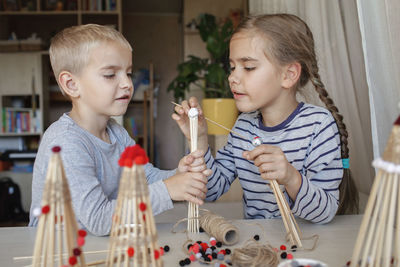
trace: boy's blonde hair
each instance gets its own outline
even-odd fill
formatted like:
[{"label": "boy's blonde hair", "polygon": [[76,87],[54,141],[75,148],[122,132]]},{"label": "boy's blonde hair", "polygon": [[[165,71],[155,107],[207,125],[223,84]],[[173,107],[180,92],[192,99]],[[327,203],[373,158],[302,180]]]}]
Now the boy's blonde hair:
[{"label": "boy's blonde hair", "polygon": [[118,42],[132,51],[132,47],[122,34],[113,28],[108,26],[93,24],[87,24],[85,25],[73,26],[65,29],[58,33],[52,38],[49,50],[51,65],[57,81],[58,83],[58,76],[63,71],[67,71],[78,75],[87,64],[91,49],[100,43],[109,41]]}]

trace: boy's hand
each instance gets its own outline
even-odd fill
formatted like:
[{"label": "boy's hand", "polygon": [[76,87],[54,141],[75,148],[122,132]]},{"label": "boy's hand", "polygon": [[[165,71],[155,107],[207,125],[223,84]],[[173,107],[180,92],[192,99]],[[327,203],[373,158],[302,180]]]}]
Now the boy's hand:
[{"label": "boy's hand", "polygon": [[188,102],[186,100],[181,103],[182,107],[175,106],[175,113],[172,114],[172,119],[174,119],[190,144],[190,124],[188,114],[190,108],[197,108],[199,113],[198,120],[198,148],[204,151],[206,151],[208,147],[207,132],[207,124],[203,113],[198,101],[195,97],[191,97]]},{"label": "boy's hand", "polygon": [[278,183],[284,185],[288,193],[292,199],[295,198],[299,190],[301,183],[301,176],[299,172],[288,162],[284,153],[279,147],[265,144],[263,144],[250,151],[244,151],[242,156],[248,160],[254,161],[254,163],[259,169],[260,174],[263,179],[270,180],[274,179],[278,181]]},{"label": "boy's hand", "polygon": [[[207,191],[207,175],[201,172],[187,172],[183,173],[179,173],[165,180],[164,181],[172,200],[179,201],[185,200],[199,205],[204,204],[203,199],[205,199]],[[205,171],[210,171],[209,169]]]},{"label": "boy's hand", "polygon": [[178,165],[177,172],[177,174],[186,172],[190,171],[191,172],[202,172],[206,170],[207,168],[204,158],[204,152],[200,150],[198,150],[188,155],[183,157],[180,161]]}]

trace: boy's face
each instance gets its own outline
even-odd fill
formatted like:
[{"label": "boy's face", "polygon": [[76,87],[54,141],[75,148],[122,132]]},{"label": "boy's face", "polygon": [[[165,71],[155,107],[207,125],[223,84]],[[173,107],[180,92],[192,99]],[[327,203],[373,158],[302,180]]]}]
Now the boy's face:
[{"label": "boy's face", "polygon": [[84,111],[85,113],[94,117],[106,117],[124,115],[133,93],[132,74],[132,53],[128,48],[117,42],[102,42],[91,49],[87,64],[77,77],[77,84],[80,93],[79,98],[76,103],[79,109]]}]

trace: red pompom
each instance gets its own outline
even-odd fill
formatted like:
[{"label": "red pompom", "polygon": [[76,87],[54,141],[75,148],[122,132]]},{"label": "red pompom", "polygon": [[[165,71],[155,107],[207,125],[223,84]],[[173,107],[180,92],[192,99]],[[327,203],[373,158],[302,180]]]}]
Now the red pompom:
[{"label": "red pompom", "polygon": [[133,257],[134,255],[134,248],[133,247],[129,247],[127,250],[127,253],[129,257]]},{"label": "red pompom", "polygon": [[154,253],[154,258],[157,260],[160,256],[160,254],[158,250],[155,250]]},{"label": "red pompom", "polygon": [[81,229],[78,231],[78,235],[81,237],[85,237],[87,234],[87,232],[85,230]]},{"label": "red pompom", "polygon": [[147,207],[145,203],[141,202],[139,205],[139,208],[142,212],[146,210]]},{"label": "red pompom", "polygon": [[59,146],[54,146],[52,149],[53,152],[56,153],[60,152],[61,151],[61,147]]},{"label": "red pompom", "polygon": [[81,247],[85,244],[85,240],[84,237],[79,236],[77,239],[77,244],[80,248]]},{"label": "red pompom", "polygon": [[144,150],[139,146],[141,145],[136,145],[128,147],[127,147],[121,155],[121,156],[118,162],[121,167],[132,167],[133,163],[143,165],[149,162],[149,160]]},{"label": "red pompom", "polygon": [[280,248],[280,250],[286,250],[286,246],[285,245],[281,245]]},{"label": "red pompom", "polygon": [[400,115],[395,122],[394,125],[400,125]]},{"label": "red pompom", "polygon": [[74,256],[80,256],[81,252],[82,251],[78,248],[74,248],[73,251]]},{"label": "red pompom", "polygon": [[287,259],[293,259],[293,255],[289,253],[287,256]]},{"label": "red pompom", "polygon": [[75,256],[71,256],[69,259],[69,264],[71,265],[75,265],[77,262],[77,258]]},{"label": "red pompom", "polygon": [[42,214],[47,214],[50,210],[50,206],[48,205],[46,205],[42,207]]}]

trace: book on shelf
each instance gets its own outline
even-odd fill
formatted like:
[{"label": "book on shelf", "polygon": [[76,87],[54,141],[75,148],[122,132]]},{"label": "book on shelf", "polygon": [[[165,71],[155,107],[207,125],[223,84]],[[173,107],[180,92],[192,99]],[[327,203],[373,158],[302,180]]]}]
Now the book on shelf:
[{"label": "book on shelf", "polygon": [[2,117],[2,133],[36,133],[40,132],[41,121],[40,120],[40,110],[34,110],[30,108],[3,108]]}]

